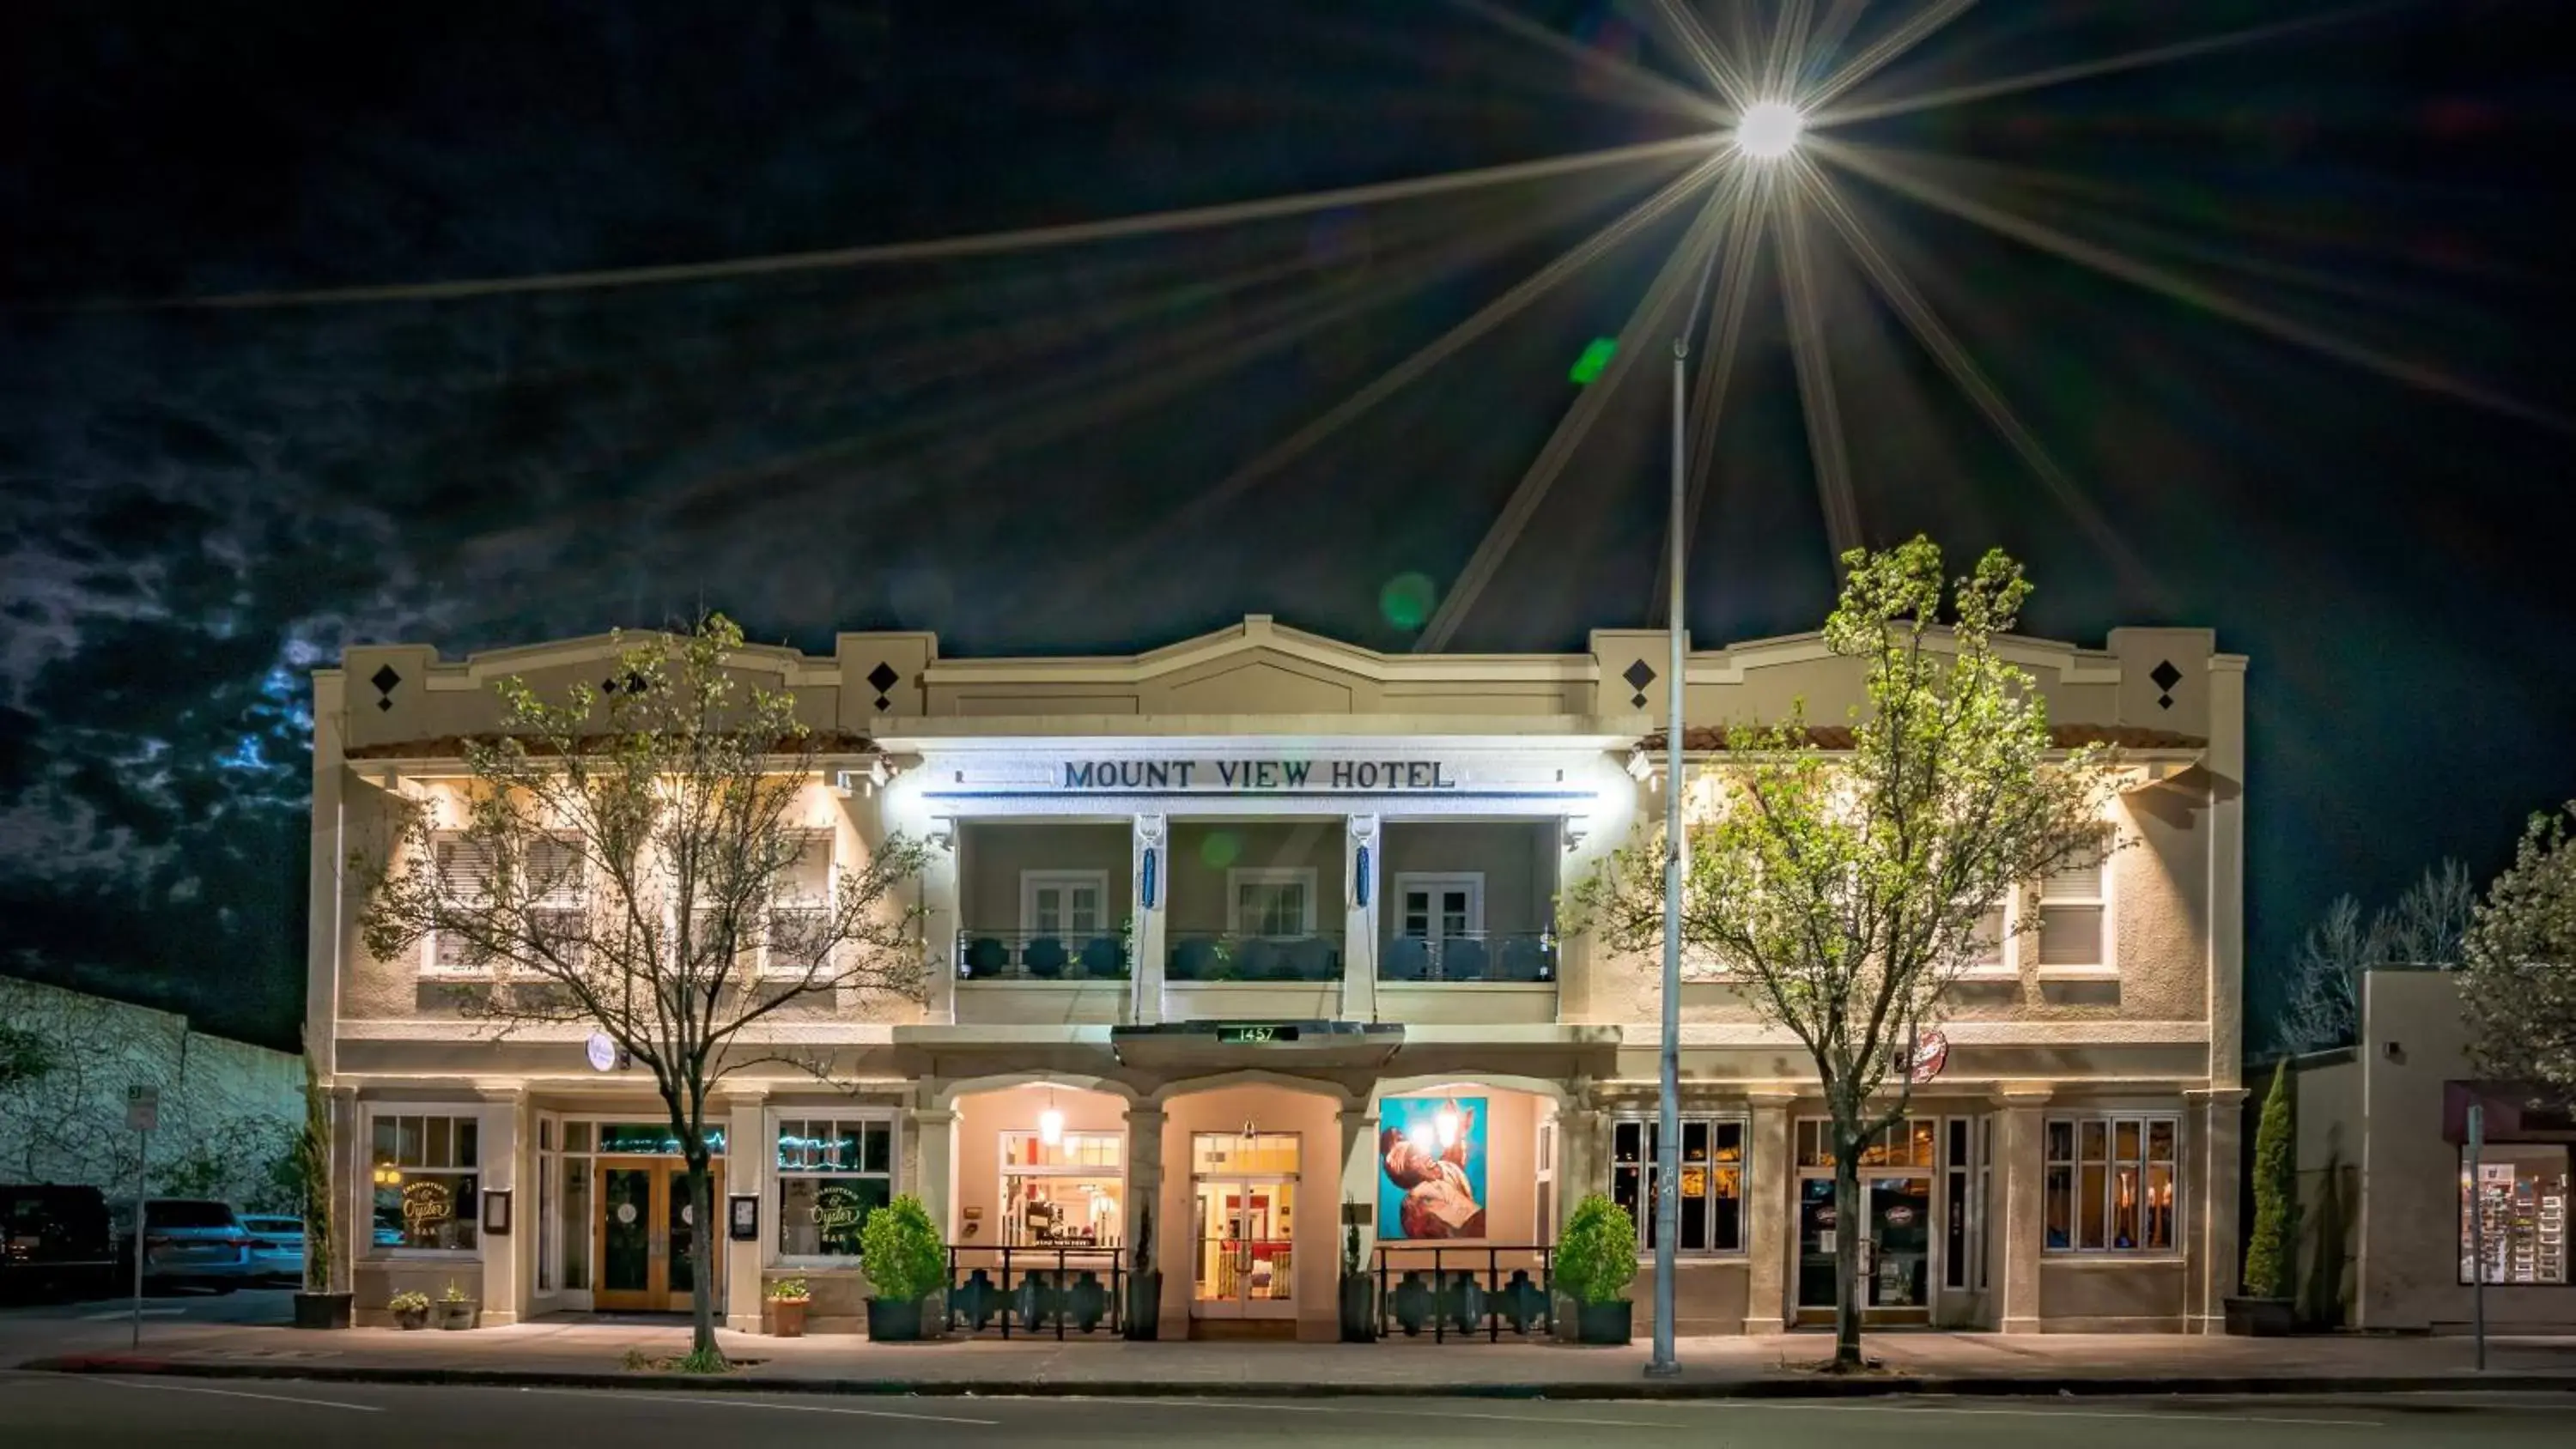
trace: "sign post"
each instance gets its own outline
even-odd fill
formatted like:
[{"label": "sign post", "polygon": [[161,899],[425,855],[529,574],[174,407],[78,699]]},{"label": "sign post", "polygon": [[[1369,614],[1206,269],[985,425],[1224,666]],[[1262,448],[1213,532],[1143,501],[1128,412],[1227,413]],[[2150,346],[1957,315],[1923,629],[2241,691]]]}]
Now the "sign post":
[{"label": "sign post", "polygon": [[138,1141],[134,1206],[134,1271],[130,1346],[139,1348],[144,1279],[146,1202],[145,1179],[149,1134],[157,1128],[158,1090],[154,1085],[134,1084],[128,1088],[128,1127],[137,1133]]},{"label": "sign post", "polygon": [[2467,1131],[2469,1215],[2472,1247],[2473,1328],[2476,1370],[2483,1373],[2486,1366],[2484,1291],[2486,1276],[2486,1253],[2483,1226],[2485,1199],[2481,1164],[2483,1140],[2483,1106],[2474,1102],[2468,1107]]}]

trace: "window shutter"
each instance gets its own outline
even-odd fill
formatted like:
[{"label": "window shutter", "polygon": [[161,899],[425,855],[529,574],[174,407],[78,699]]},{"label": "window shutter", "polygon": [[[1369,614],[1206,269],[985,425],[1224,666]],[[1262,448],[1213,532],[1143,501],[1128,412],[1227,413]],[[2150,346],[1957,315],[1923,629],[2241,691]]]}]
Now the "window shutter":
[{"label": "window shutter", "polygon": [[[493,869],[492,853],[483,843],[459,836],[438,841],[435,849],[442,890],[451,901],[476,908],[489,903]],[[434,965],[444,969],[463,969],[472,965],[465,942],[453,932],[437,932],[434,944]]]}]

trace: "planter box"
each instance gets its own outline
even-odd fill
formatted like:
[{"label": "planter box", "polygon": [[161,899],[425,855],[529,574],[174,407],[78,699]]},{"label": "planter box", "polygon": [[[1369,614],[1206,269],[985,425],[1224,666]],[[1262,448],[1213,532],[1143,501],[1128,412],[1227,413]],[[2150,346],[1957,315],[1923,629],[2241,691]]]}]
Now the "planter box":
[{"label": "planter box", "polygon": [[1153,1341],[1158,1337],[1162,1276],[1158,1269],[1131,1275],[1128,1284],[1129,1301],[1122,1331],[1125,1338],[1132,1341]]},{"label": "planter box", "polygon": [[479,1304],[472,1302],[449,1302],[443,1301],[433,1306],[439,1318],[439,1325],[443,1330],[456,1331],[469,1330],[475,1328],[479,1312]]},{"label": "planter box", "polygon": [[393,1310],[398,1329],[406,1331],[417,1331],[426,1327],[430,1310],[426,1308]]},{"label": "planter box", "polygon": [[294,1326],[300,1329],[326,1330],[347,1329],[351,1324],[353,1293],[315,1293],[299,1292],[294,1295]]},{"label": "planter box", "polygon": [[2232,1336],[2273,1337],[2293,1335],[2297,1326],[2293,1299],[2245,1298],[2231,1296],[2223,1300],[2225,1331]]},{"label": "planter box", "polygon": [[772,1332],[776,1337],[797,1338],[804,1335],[806,1317],[810,1299],[773,1299],[769,1301],[772,1314]]},{"label": "planter box", "polygon": [[1339,1299],[1340,1339],[1345,1343],[1374,1343],[1377,1337],[1377,1326],[1374,1311],[1374,1283],[1367,1274],[1344,1275],[1340,1280]]},{"label": "planter box", "polygon": [[869,1339],[879,1342],[918,1342],[924,1338],[922,1304],[919,1300],[902,1301],[871,1297],[865,1301]]},{"label": "planter box", "polygon": [[1577,1314],[1577,1342],[1598,1345],[1626,1345],[1632,1341],[1633,1301],[1620,1300],[1612,1302],[1578,1305]]}]

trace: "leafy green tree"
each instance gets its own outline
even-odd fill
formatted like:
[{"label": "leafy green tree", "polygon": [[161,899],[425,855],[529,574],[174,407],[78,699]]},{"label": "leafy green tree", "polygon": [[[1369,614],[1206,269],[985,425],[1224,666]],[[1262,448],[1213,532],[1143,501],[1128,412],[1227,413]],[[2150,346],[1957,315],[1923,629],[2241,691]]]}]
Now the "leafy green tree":
[{"label": "leafy green tree", "polygon": [[[383,858],[353,861],[369,892],[360,927],[370,952],[391,960],[435,933],[493,975],[461,997],[464,1012],[503,1023],[587,1023],[606,1035],[655,1082],[684,1159],[695,1222],[712,1223],[708,1103],[723,1079],[761,1061],[826,1075],[828,1064],[763,1045],[760,1024],[790,1008],[839,1009],[865,993],[918,994],[925,974],[917,907],[897,889],[920,872],[924,851],[898,835],[876,845],[862,869],[844,870],[826,895],[800,894],[798,865],[812,845],[802,802],[823,767],[824,742],[797,717],[793,695],[744,686],[727,666],[743,635],[719,613],[689,632],[619,640],[614,692],[575,683],[561,702],[549,702],[516,677],[499,682],[504,728],[466,743],[459,819],[443,822],[416,802]],[[714,1339],[713,1272],[694,1273],[692,1360],[720,1361]],[[456,872],[442,866],[441,848],[482,868]]]},{"label": "leafy green tree", "polygon": [[2568,827],[2576,801],[2559,812],[2531,817],[2512,863],[2493,883],[2476,911],[2463,948],[2461,996],[2473,1064],[2489,1078],[2527,1084],[2562,1100],[2576,1098],[2576,844],[2571,844]]},{"label": "leafy green tree", "polygon": [[50,1043],[35,1031],[0,1022],[0,1091],[38,1082],[56,1069],[57,1059]]},{"label": "leafy green tree", "polygon": [[2254,1171],[2255,1221],[2248,1239],[2245,1284],[2247,1297],[2289,1300],[2295,1292],[2295,1251],[2298,1215],[2294,1123],[2287,1059],[2276,1064],[2275,1073],[2262,1110],[2256,1134]]},{"label": "leafy green tree", "polygon": [[[1683,945],[1717,960],[1764,1019],[1791,1032],[1813,1061],[1831,1121],[1840,1222],[1863,1222],[1856,1165],[1866,1145],[1906,1117],[1920,1035],[1941,1017],[1946,989],[1981,954],[1981,923],[2002,898],[2056,871],[2097,861],[2114,846],[2104,824],[2113,782],[2097,750],[2056,751],[2036,684],[1996,651],[2031,587],[2010,557],[1991,551],[1948,590],[1951,625],[1941,628],[1945,590],[1939,549],[1920,537],[1888,552],[1851,551],[1842,599],[1824,629],[1827,648],[1863,668],[1867,704],[1850,712],[1849,744],[1809,729],[1801,702],[1786,721],[1728,727],[1720,765],[1687,797]],[[1567,915],[1621,950],[1644,953],[1661,944],[1666,841],[1650,827],[1569,892]],[[1837,1253],[1837,1368],[1861,1365],[1856,1253]],[[2035,929],[2036,912],[2023,912],[2018,929]]]}]

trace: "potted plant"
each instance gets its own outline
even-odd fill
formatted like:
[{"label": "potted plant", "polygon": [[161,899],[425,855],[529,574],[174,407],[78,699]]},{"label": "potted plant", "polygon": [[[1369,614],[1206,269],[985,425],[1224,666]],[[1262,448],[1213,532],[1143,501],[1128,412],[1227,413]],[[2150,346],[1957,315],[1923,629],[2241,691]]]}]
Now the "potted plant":
[{"label": "potted plant", "polygon": [[2255,1218],[2247,1247],[2244,1296],[2224,1299],[2225,1326],[2229,1334],[2244,1336],[2284,1336],[2295,1330],[2295,1245],[2297,1237],[2296,1165],[2287,1059],[2282,1060],[2277,1067],[2262,1110],[2256,1134],[2254,1173]]},{"label": "potted plant", "polygon": [[427,1295],[418,1291],[405,1291],[392,1296],[387,1307],[394,1314],[398,1328],[407,1331],[419,1330],[426,1326],[431,1303]]},{"label": "potted plant", "polygon": [[1123,1332],[1128,1340],[1151,1341],[1158,1337],[1162,1280],[1160,1272],[1153,1267],[1152,1250],[1153,1205],[1149,1199],[1139,1206],[1132,1271],[1128,1281],[1128,1300]]},{"label": "potted plant", "polygon": [[476,1324],[478,1305],[472,1298],[468,1297],[455,1281],[451,1280],[445,1285],[439,1300],[440,1328],[451,1331],[472,1329]]},{"label": "potted plant", "polygon": [[794,1338],[803,1336],[810,1295],[805,1278],[797,1277],[777,1280],[769,1285],[767,1293],[772,1315],[772,1332],[779,1337]]},{"label": "potted plant", "polygon": [[1372,1284],[1366,1269],[1356,1211],[1358,1204],[1352,1203],[1346,1213],[1346,1228],[1343,1246],[1339,1292],[1340,1338],[1344,1343],[1373,1343],[1377,1336],[1372,1306]]},{"label": "potted plant", "polygon": [[293,1144],[291,1159],[304,1227],[304,1286],[294,1297],[294,1326],[306,1329],[347,1329],[351,1324],[352,1293],[332,1291],[335,1247],[333,1196],[330,1189],[331,1131],[330,1100],[320,1084],[309,1037],[304,1058],[304,1122]]},{"label": "potted plant", "polygon": [[1623,1293],[1637,1273],[1637,1230],[1628,1212],[1605,1195],[1594,1193],[1581,1200],[1568,1221],[1554,1259],[1556,1286],[1576,1303],[1576,1338],[1581,1343],[1623,1345],[1631,1341],[1634,1306]]},{"label": "potted plant", "polygon": [[921,1201],[908,1193],[869,1214],[861,1230],[862,1265],[874,1293],[866,1300],[869,1338],[883,1342],[909,1342],[923,1339],[923,1300],[947,1284],[947,1252]]}]

